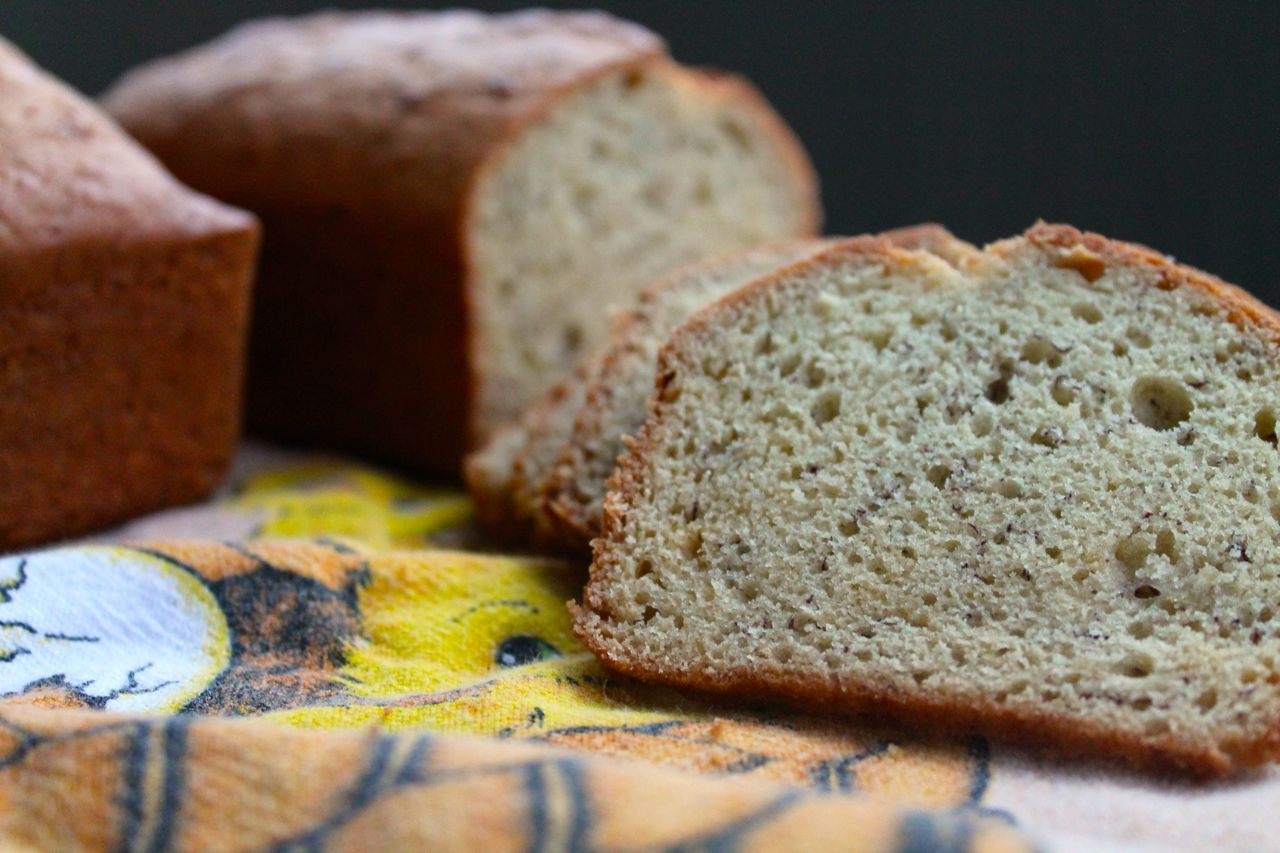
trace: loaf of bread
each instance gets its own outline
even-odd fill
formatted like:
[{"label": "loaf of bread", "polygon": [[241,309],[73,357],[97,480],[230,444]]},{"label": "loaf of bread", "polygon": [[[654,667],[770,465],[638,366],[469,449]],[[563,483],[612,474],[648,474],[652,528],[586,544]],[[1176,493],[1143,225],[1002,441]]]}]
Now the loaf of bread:
[{"label": "loaf of bread", "polygon": [[0,551],[78,534],[151,510],[204,497],[224,474],[237,436],[249,290],[257,233],[253,218],[187,191],[92,104],[40,71],[7,42],[0,44]]},{"label": "loaf of bread", "polygon": [[648,418],[612,480],[576,631],[607,665],[646,680],[759,697],[772,696],[849,711],[874,710],[920,721],[1216,774],[1274,759],[1280,749],[1280,468],[1275,420],[1280,409],[1280,317],[1240,290],[1148,250],[1063,226],[1043,225],[955,262],[870,239],[855,239],[743,290],[693,317],[666,344]]},{"label": "loaf of bread", "polygon": [[491,16],[454,10],[440,13],[332,13],[251,23],[206,46],[130,73],[104,99],[120,121],[190,185],[259,213],[266,233],[252,336],[249,394],[249,425],[275,437],[339,447],[457,477],[462,454],[568,374],[579,357],[604,343],[606,309],[680,263],[766,241],[813,233],[819,220],[815,180],[806,156],[786,126],[748,84],[734,77],[684,69],[670,60],[660,39],[641,27],[600,14],[535,11]]}]

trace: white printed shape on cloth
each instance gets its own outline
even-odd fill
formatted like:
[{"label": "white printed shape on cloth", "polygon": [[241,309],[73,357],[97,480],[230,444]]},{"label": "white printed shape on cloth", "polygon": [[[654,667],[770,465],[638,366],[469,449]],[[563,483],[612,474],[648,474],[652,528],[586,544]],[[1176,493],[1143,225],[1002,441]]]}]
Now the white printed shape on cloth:
[{"label": "white printed shape on cloth", "polygon": [[82,700],[115,711],[176,711],[202,692],[231,659],[227,621],[210,590],[188,571],[161,558],[126,547],[92,546],[58,549],[0,558],[0,695],[14,695],[40,683],[72,691]]}]

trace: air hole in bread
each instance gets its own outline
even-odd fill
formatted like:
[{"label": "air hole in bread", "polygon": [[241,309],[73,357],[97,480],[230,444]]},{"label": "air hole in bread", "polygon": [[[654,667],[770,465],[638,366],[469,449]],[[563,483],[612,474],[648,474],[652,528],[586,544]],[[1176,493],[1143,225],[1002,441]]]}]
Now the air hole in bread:
[{"label": "air hole in bread", "polygon": [[1232,341],[1223,349],[1219,349],[1215,351],[1215,361],[1219,364],[1226,364],[1234,359],[1245,351],[1245,347],[1239,341]]},{"label": "air hole in bread", "polygon": [[1144,349],[1151,347],[1152,340],[1149,335],[1144,331],[1131,325],[1127,330],[1126,334],[1129,339],[1136,347]]},{"label": "air hole in bread", "polygon": [[1009,499],[1019,499],[1023,494],[1021,486],[1017,481],[1009,479],[1002,479],[996,486],[997,493],[1003,497]]},{"label": "air hole in bread", "polygon": [[751,150],[753,146],[753,141],[750,134],[738,122],[728,119],[726,119],[720,122],[720,127],[724,135],[737,147],[745,151]]},{"label": "air hole in bread", "polygon": [[1151,655],[1140,652],[1127,654],[1117,665],[1116,671],[1124,676],[1132,678],[1145,678],[1151,675],[1155,669],[1155,660]]},{"label": "air hole in bread", "polygon": [[926,473],[927,478],[932,485],[936,488],[941,489],[945,487],[948,480],[952,475],[952,469],[945,465],[939,464],[930,467]]},{"label": "air hole in bread", "polygon": [[840,392],[835,390],[829,390],[821,394],[811,410],[811,415],[815,424],[822,427],[840,415],[842,396]]},{"label": "air hole in bread", "polygon": [[1057,448],[1063,443],[1064,437],[1061,429],[1054,427],[1044,427],[1034,432],[1031,438],[1031,443],[1037,445],[1051,448]]},{"label": "air hole in bread", "polygon": [[1062,364],[1062,350],[1046,339],[1038,337],[1033,337],[1024,344],[1020,356],[1022,360],[1035,364],[1046,364],[1051,368],[1056,368]]},{"label": "air hole in bread", "polygon": [[1130,398],[1132,413],[1138,422],[1154,430],[1163,431],[1172,429],[1188,419],[1193,409],[1192,400],[1181,382],[1165,377],[1144,377],[1135,382]]},{"label": "air hole in bread", "polygon": [[583,343],[583,331],[581,327],[577,325],[571,324],[564,327],[562,334],[563,348],[567,354],[577,353],[580,349]]},{"label": "air hole in bread", "polygon": [[808,388],[816,388],[825,383],[828,377],[826,372],[822,366],[814,360],[809,362],[806,368],[805,381]]},{"label": "air hole in bread", "polygon": [[989,383],[985,392],[985,397],[994,404],[1000,405],[1008,401],[1010,395],[1010,391],[1008,378],[1004,376],[1000,376]]},{"label": "air hole in bread", "polygon": [[886,349],[892,338],[893,334],[892,329],[877,329],[867,333],[866,340],[878,351],[882,351]]},{"label": "air hole in bread", "polygon": [[588,183],[579,183],[573,189],[573,200],[580,213],[585,217],[594,215],[592,208],[600,194],[598,189],[595,185]]},{"label": "air hole in bread", "polygon": [[1151,551],[1150,544],[1145,536],[1138,532],[1119,541],[1114,549],[1114,556],[1120,563],[1132,572],[1136,571],[1144,565]]},{"label": "air hole in bread", "polygon": [[1150,623],[1145,621],[1137,621],[1129,625],[1128,632],[1131,636],[1137,639],[1144,639],[1150,637],[1153,633],[1152,628]]},{"label": "air hole in bread", "polygon": [[1255,418],[1254,435],[1273,446],[1277,447],[1276,418],[1274,411],[1270,408],[1260,409]]},{"label": "air hole in bread", "polygon": [[1165,528],[1159,531],[1156,536],[1155,547],[1155,553],[1165,557],[1171,563],[1178,563],[1178,557],[1176,536],[1172,530]]},{"label": "air hole in bread", "polygon": [[1072,308],[1073,315],[1089,324],[1096,324],[1102,321],[1103,315],[1100,309],[1096,306],[1092,304],[1083,302],[1075,304]]}]

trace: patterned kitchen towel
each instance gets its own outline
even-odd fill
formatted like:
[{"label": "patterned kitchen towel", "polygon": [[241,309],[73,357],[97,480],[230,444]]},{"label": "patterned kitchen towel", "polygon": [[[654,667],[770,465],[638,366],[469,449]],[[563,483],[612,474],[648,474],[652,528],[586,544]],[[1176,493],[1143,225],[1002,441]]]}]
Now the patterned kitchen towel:
[{"label": "patterned kitchen towel", "polygon": [[[1115,768],[1052,764],[973,739],[934,739],[853,721],[804,717],[772,708],[730,707],[608,676],[574,638],[564,604],[582,588],[584,565],[481,553],[465,497],[400,481],[360,466],[248,450],[228,492],[209,506],[157,515],[95,542],[0,558],[0,715],[0,841],[50,850],[69,844],[130,849],[384,846],[430,839],[438,846],[517,846],[544,849],[636,847],[830,846],[841,849],[1021,849],[1021,831],[1053,848],[1137,845],[1263,849],[1278,840],[1260,816],[1280,806],[1280,781],[1274,773],[1209,788],[1131,775]],[[668,766],[661,771],[619,762],[623,758]],[[704,783],[703,773],[731,777]],[[235,724],[214,717],[252,717]]]}]

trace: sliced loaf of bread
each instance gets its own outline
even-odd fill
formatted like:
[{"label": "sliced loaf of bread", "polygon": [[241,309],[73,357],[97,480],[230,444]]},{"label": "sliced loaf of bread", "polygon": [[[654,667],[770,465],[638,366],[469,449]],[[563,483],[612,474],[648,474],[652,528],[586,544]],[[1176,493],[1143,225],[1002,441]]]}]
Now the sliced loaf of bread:
[{"label": "sliced loaf of bread", "polygon": [[820,218],[814,174],[796,138],[754,89],[740,78],[683,68],[670,59],[662,40],[640,26],[597,13],[534,11],[495,15],[456,11],[425,13],[393,12],[330,13],[249,23],[212,43],[130,73],[105,96],[105,104],[131,132],[190,185],[259,213],[265,224],[262,271],[255,298],[247,411],[251,428],[284,439],[326,444],[456,477],[461,457],[569,373],[578,358],[604,344],[606,311],[679,264],[769,241],[813,234]]},{"label": "sliced loaf of bread", "polygon": [[661,353],[659,384],[647,420],[614,476],[576,630],[607,665],[647,680],[756,697],[774,697],[847,711],[891,712],[907,719],[1216,774],[1274,759],[1280,751],[1280,463],[1275,422],[1280,411],[1280,318],[1242,291],[1145,249],[1062,226],[1040,225],[958,264],[868,239],[850,241],[708,308],[678,330]]}]

